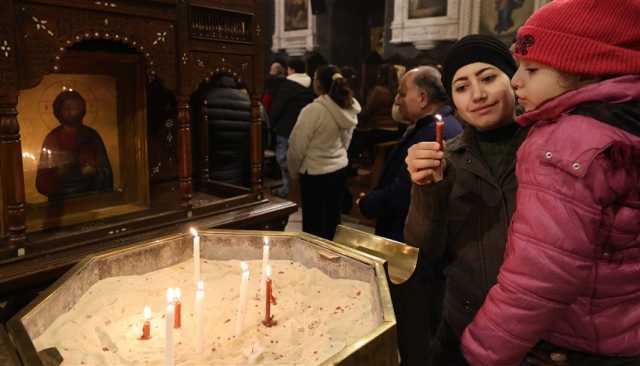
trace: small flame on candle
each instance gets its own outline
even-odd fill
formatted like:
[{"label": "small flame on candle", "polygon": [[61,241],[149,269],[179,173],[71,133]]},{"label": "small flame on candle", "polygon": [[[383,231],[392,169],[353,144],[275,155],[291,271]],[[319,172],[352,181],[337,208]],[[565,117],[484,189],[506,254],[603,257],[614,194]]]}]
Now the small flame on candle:
[{"label": "small flame on candle", "polygon": [[267,265],[266,268],[265,272],[267,277],[271,277],[272,273],[271,265]]},{"label": "small flame on candle", "polygon": [[175,299],[179,301],[181,300],[181,292],[180,288],[175,288],[174,293]]},{"label": "small flame on candle", "polygon": [[150,320],[151,316],[151,310],[149,306],[145,306],[144,309],[144,317],[145,321],[146,321]]},{"label": "small flame on candle", "polygon": [[442,116],[439,114],[435,114],[435,116],[434,116],[438,121],[442,121]]},{"label": "small flame on candle", "polygon": [[197,291],[204,291],[204,285],[203,281],[198,281],[197,284]]},{"label": "small flame on candle", "polygon": [[174,311],[174,306],[172,305],[168,305],[166,308],[166,310],[167,314],[175,312]]},{"label": "small flame on candle", "polygon": [[264,246],[269,246],[269,239],[268,237],[265,237],[263,238]]},{"label": "small flame on candle", "polygon": [[243,272],[247,272],[249,269],[249,268],[246,262],[242,261],[240,265],[241,265],[241,268]]},{"label": "small flame on candle", "polygon": [[167,299],[168,303],[173,303],[174,299],[174,292],[173,288],[168,288],[167,291]]},{"label": "small flame on candle", "polygon": [[198,236],[198,233],[196,229],[192,227],[191,229],[190,227],[190,231],[192,235],[193,236]]}]

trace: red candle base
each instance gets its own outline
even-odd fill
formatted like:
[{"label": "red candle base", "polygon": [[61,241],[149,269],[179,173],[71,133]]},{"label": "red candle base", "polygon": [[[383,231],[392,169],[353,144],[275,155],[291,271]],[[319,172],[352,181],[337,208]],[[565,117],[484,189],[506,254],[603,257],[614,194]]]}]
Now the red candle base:
[{"label": "red candle base", "polygon": [[180,301],[176,301],[174,307],[174,314],[175,318],[174,323],[174,329],[178,329],[181,328],[181,303]]},{"label": "red candle base", "polygon": [[141,336],[138,338],[141,340],[146,340],[151,339],[150,330],[150,323],[149,321],[145,321],[143,327],[143,332]]},{"label": "red candle base", "polygon": [[270,298],[271,300],[271,304],[273,305],[277,305],[276,298],[276,297],[271,294]]},{"label": "red candle base", "polygon": [[262,324],[266,326],[267,327],[271,327],[277,325],[277,321],[273,319],[273,316],[270,316],[270,317],[262,321]]}]

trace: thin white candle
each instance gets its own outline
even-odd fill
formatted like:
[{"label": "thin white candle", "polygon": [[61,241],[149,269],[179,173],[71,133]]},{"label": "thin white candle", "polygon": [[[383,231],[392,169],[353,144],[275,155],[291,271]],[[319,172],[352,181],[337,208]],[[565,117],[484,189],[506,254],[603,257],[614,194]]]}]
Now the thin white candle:
[{"label": "thin white candle", "polygon": [[173,334],[174,320],[174,304],[169,304],[166,308],[166,331],[165,362],[165,366],[174,366],[175,360],[175,354]]},{"label": "thin white candle", "polygon": [[174,289],[172,288],[168,288],[166,294],[168,304],[173,304],[175,296]]},{"label": "thin white candle", "polygon": [[196,346],[195,344],[196,353],[200,353],[203,352],[204,346],[204,338],[203,334],[204,326],[203,309],[204,289],[204,285],[202,281],[197,282],[197,288],[195,298],[195,305],[196,339]]},{"label": "thin white candle", "polygon": [[269,241],[268,237],[264,237],[264,239],[262,265],[261,284],[259,297],[264,297],[266,292],[266,277],[265,270],[269,263],[269,254],[270,248]]},{"label": "thin white candle", "polygon": [[194,283],[196,284],[200,281],[201,277],[200,264],[200,238],[196,229],[191,227],[190,231],[193,236],[193,249],[194,271]]},{"label": "thin white candle", "polygon": [[246,317],[246,312],[248,300],[248,294],[249,268],[246,262],[241,262],[242,276],[241,274],[240,292],[236,323],[235,330],[235,335],[239,336],[244,326],[244,321]]}]

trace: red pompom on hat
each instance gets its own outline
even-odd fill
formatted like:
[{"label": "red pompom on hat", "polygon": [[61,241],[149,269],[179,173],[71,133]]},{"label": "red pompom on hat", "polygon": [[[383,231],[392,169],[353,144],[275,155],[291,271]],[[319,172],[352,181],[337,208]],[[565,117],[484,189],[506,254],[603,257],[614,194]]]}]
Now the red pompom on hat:
[{"label": "red pompom on hat", "polygon": [[640,0],[554,0],[534,13],[518,31],[513,57],[542,63],[567,73],[596,76],[603,75],[640,74]]}]

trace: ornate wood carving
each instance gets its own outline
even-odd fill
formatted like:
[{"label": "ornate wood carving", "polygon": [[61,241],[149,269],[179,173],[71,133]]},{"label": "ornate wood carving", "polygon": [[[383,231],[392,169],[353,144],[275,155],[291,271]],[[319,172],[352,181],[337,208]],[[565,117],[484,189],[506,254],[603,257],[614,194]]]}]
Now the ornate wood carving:
[{"label": "ornate wood carving", "polygon": [[244,83],[249,90],[253,90],[252,65],[253,67],[252,57],[248,55],[226,54],[218,53],[196,52],[190,52],[183,62],[187,65],[190,65],[192,71],[189,75],[188,84],[187,88],[191,93],[198,89],[201,83],[209,82],[212,77],[218,73],[222,72],[226,72],[232,75],[239,81]]},{"label": "ornate wood carving", "polygon": [[[177,142],[173,173],[164,175],[179,192],[187,209],[192,210],[193,181],[192,177],[193,161],[202,165],[196,165],[199,174],[208,176],[209,163],[206,150],[201,158],[192,156],[192,119],[189,103],[189,96],[218,72],[227,72],[246,85],[252,96],[251,132],[253,144],[251,152],[252,188],[254,192],[261,190],[261,123],[258,97],[262,88],[264,41],[263,36],[264,0],[157,0],[153,1],[125,0],[96,1],[92,0],[0,0],[2,9],[0,13],[0,165],[2,220],[2,239],[8,239],[14,245],[25,240],[25,209],[30,207],[25,201],[25,193],[20,131],[16,111],[19,90],[35,87],[45,74],[60,72],[75,72],[65,66],[66,55],[73,50],[93,47],[102,52],[135,51],[144,58],[143,78],[150,83],[156,81],[170,91],[177,100],[167,118],[153,119],[164,123],[165,130],[174,130],[164,135]],[[28,249],[31,254],[51,248],[45,244],[37,248],[33,245],[35,237],[45,234],[30,231]],[[177,193],[157,207],[176,210]],[[197,144],[207,140],[206,128],[195,130]],[[86,229],[91,235],[106,236],[95,228]],[[71,232],[84,229],[66,227],[60,230]],[[201,210],[200,214],[211,214],[211,210]],[[54,238],[48,237],[43,242],[54,242]],[[254,202],[259,195],[251,195]],[[184,212],[172,213],[184,216]],[[194,15],[203,16],[195,20]]]},{"label": "ornate wood carving", "polygon": [[7,209],[7,219],[9,239],[9,246],[16,247],[24,243],[26,238],[25,213],[25,203],[24,180],[21,148],[20,141],[19,127],[17,119],[17,111],[14,105],[0,105],[0,157],[2,172],[2,189],[4,197],[4,203]]},{"label": "ornate wood carving", "polygon": [[179,160],[179,179],[180,187],[183,195],[183,199],[188,205],[192,197],[192,171],[191,134],[190,127],[191,123],[189,102],[187,98],[179,96],[178,99],[178,138]]},{"label": "ornate wood carving", "polygon": [[251,173],[251,188],[252,192],[262,192],[262,156],[263,152],[262,147],[261,119],[260,110],[260,98],[258,94],[254,93],[251,99],[251,121],[250,136],[251,142],[250,151]]},{"label": "ornate wood carving", "polygon": [[200,184],[205,188],[209,180],[209,137],[207,105],[207,100],[206,97],[203,101],[203,104],[201,112],[200,135]]},{"label": "ornate wood carving", "polygon": [[7,3],[2,5],[3,10],[0,14],[0,101],[3,100],[7,102],[16,102],[17,81],[16,62],[17,48],[15,42],[15,32],[13,12],[13,0],[7,0]]},{"label": "ornate wood carving", "polygon": [[219,41],[249,43],[253,41],[251,30],[253,22],[253,15],[249,13],[230,11],[223,9],[215,9],[193,6],[190,19],[190,37],[197,39],[214,40]]},{"label": "ornate wood carving", "polygon": [[44,74],[59,71],[59,63],[66,49],[85,40],[97,39],[125,43],[145,56],[148,79],[160,78],[168,89],[176,90],[175,24],[165,20],[149,19],[138,19],[134,21],[125,15],[102,12],[89,12],[78,9],[55,6],[24,4],[18,9],[19,35],[24,38],[24,59],[22,70],[21,88],[29,88],[37,85]]}]

